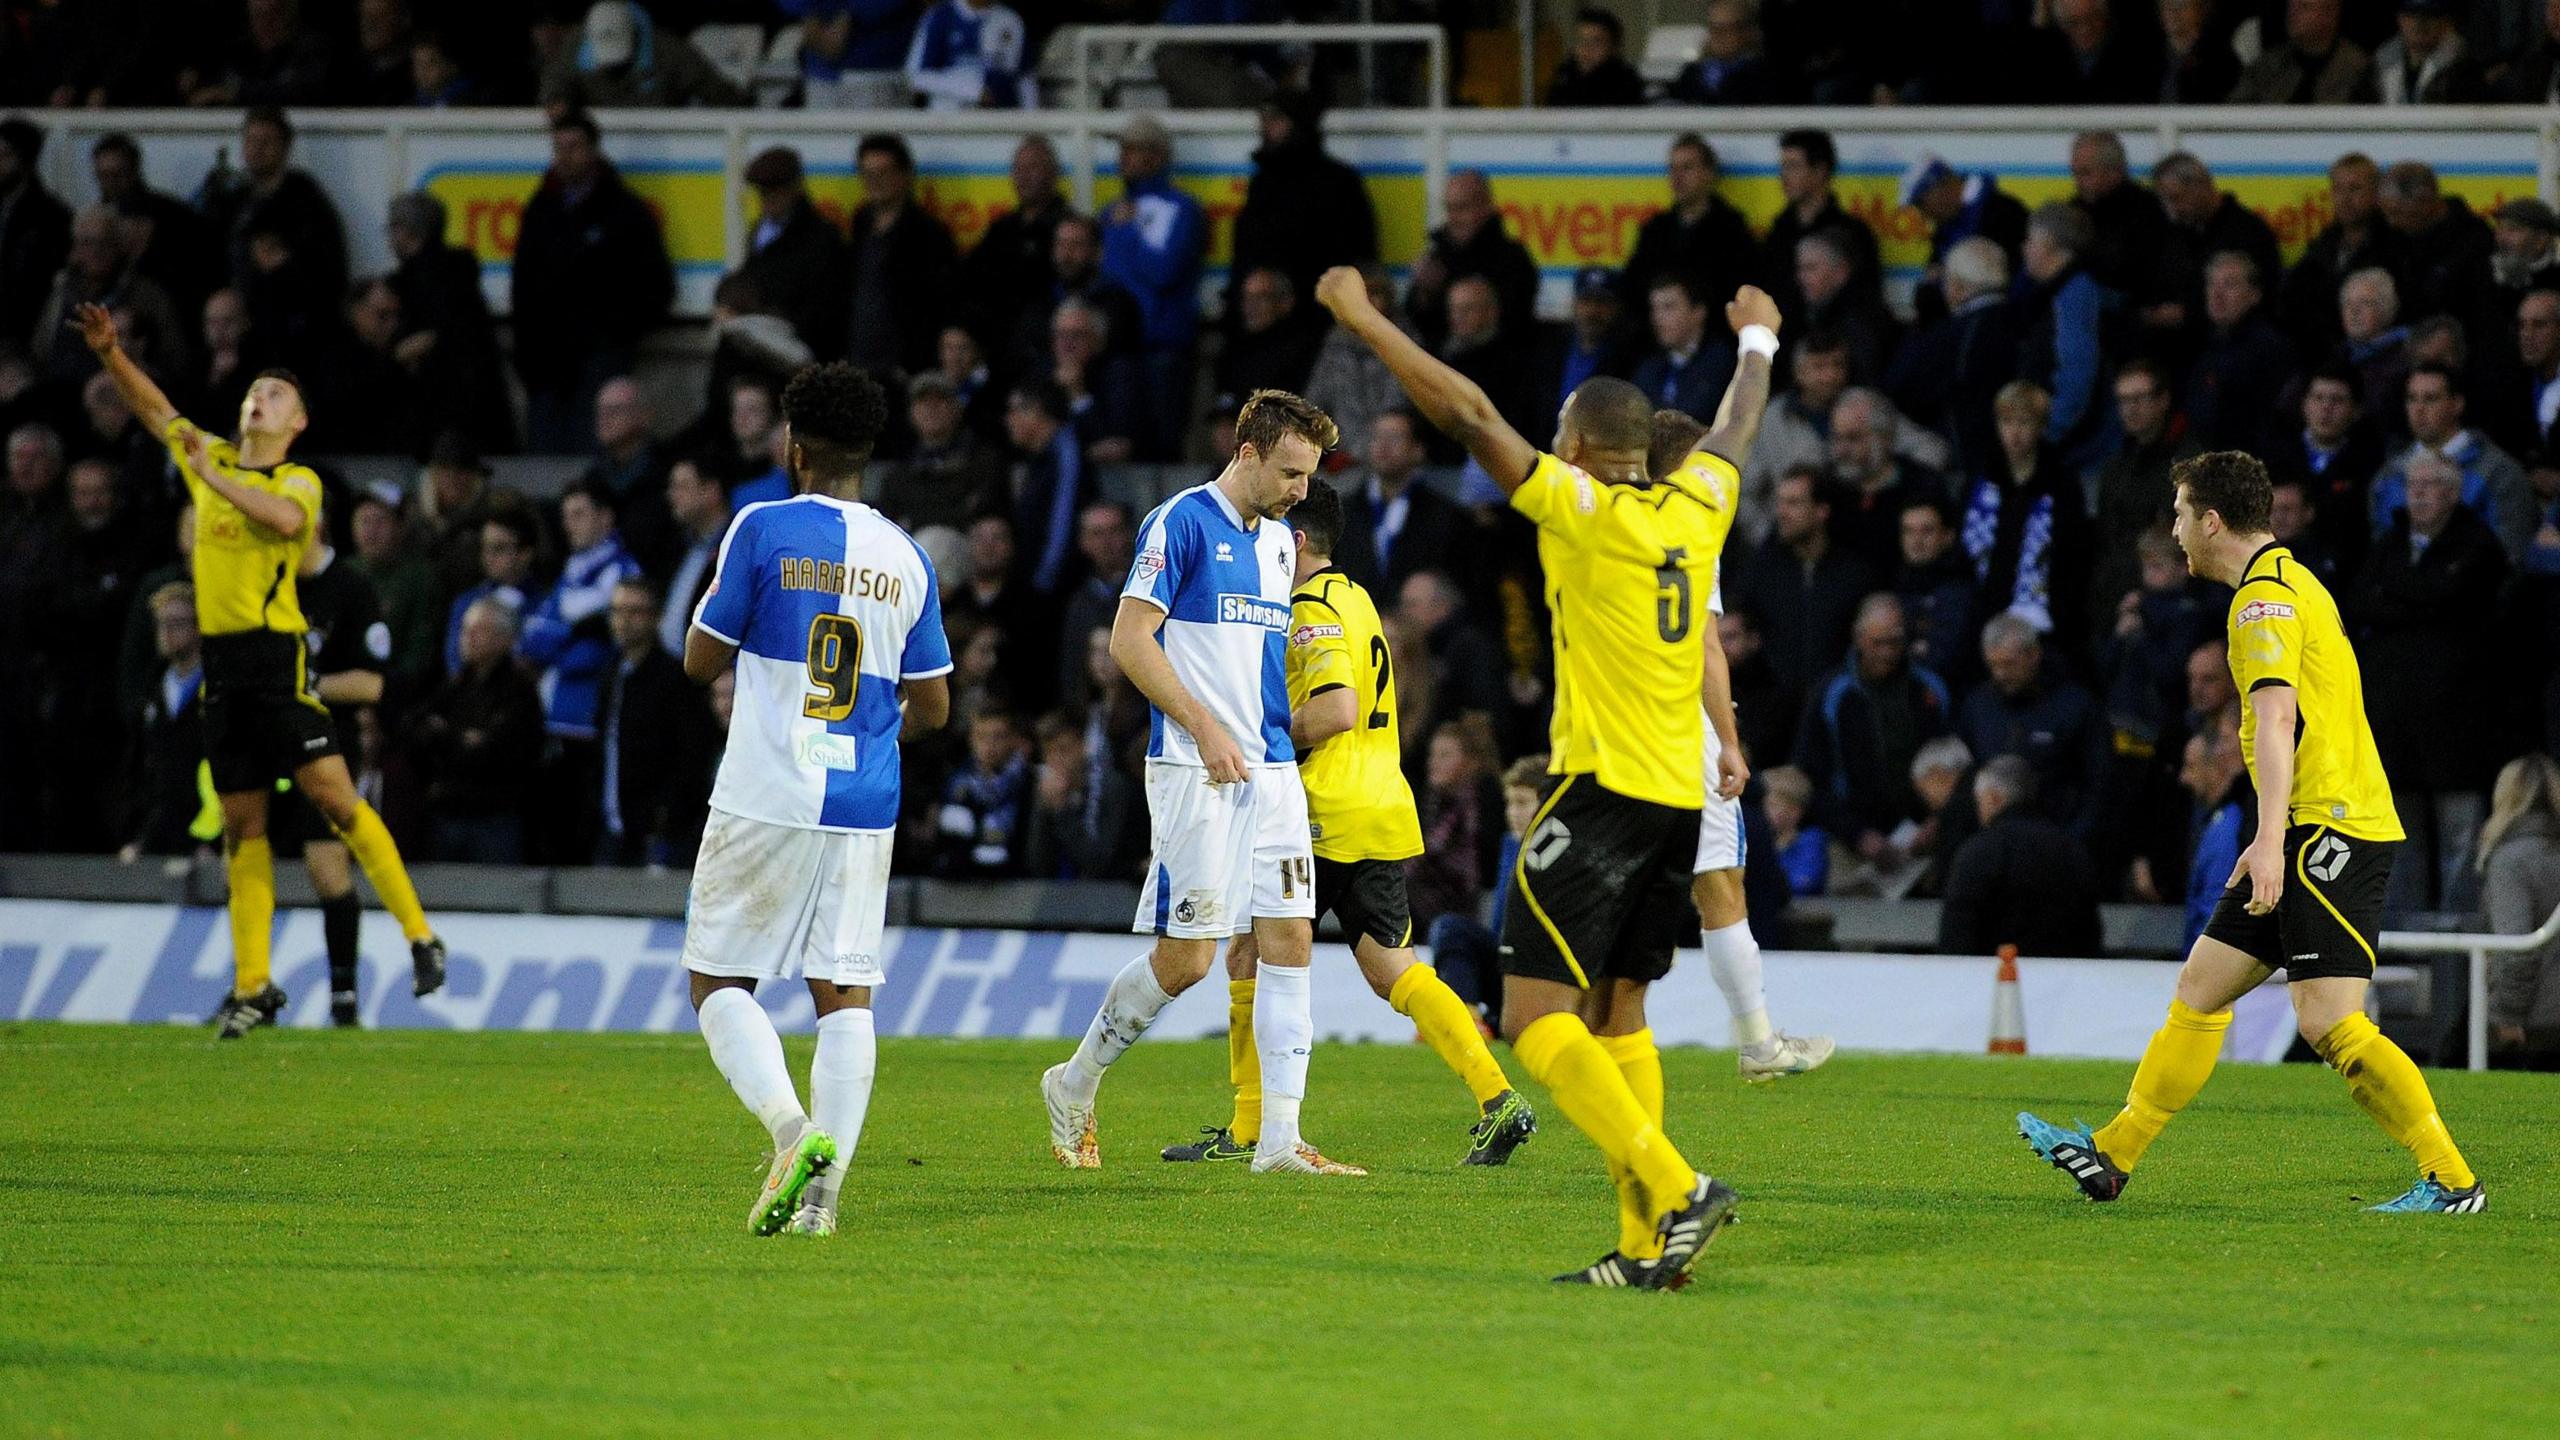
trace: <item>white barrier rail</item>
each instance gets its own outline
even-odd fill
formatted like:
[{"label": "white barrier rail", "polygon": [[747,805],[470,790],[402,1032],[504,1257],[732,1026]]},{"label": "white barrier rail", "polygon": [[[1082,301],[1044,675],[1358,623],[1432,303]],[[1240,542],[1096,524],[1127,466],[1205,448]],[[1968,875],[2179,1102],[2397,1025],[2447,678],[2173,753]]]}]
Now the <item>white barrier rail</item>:
[{"label": "white barrier rail", "polygon": [[2379,935],[2380,949],[2389,952],[2438,954],[2468,954],[2467,1068],[2476,1072],[2488,1069],[2488,967],[2491,954],[2507,954],[2538,949],[2560,939],[2560,907],[2534,932],[2516,935],[2389,931]]}]

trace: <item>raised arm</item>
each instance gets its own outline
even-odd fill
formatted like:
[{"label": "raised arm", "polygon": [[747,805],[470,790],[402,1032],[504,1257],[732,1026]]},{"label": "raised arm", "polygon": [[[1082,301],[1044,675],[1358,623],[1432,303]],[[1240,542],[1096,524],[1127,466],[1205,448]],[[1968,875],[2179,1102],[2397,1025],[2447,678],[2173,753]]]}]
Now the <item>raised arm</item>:
[{"label": "raised arm", "polygon": [[[1739,470],[1748,458],[1770,394],[1776,335],[1782,319],[1772,298],[1756,287],[1745,285],[1726,307],[1726,319],[1741,342],[1735,375],[1722,400],[1712,428],[1701,438],[1698,448],[1723,458]],[[1765,339],[1749,333],[1754,326],[1767,332]]]},{"label": "raised arm", "polygon": [[[312,512],[285,493],[245,483],[216,463],[210,452],[209,439],[202,430],[184,422],[180,425],[189,468],[205,485],[233,505],[252,522],[282,537],[298,536],[311,524]],[[317,492],[308,480],[293,482],[308,490],[315,505],[319,502]]]},{"label": "raised arm", "polygon": [[84,303],[77,307],[74,320],[88,345],[100,361],[129,410],[155,438],[164,435],[170,422],[179,414],[158,385],[121,349],[118,327],[111,313],[100,305]]},{"label": "raised arm", "polygon": [[1345,266],[1329,269],[1317,282],[1316,297],[1343,327],[1376,353],[1423,416],[1462,446],[1508,496],[1526,481],[1537,460],[1537,450],[1507,424],[1482,388],[1433,356],[1381,314],[1369,300],[1365,282],[1356,269]]}]

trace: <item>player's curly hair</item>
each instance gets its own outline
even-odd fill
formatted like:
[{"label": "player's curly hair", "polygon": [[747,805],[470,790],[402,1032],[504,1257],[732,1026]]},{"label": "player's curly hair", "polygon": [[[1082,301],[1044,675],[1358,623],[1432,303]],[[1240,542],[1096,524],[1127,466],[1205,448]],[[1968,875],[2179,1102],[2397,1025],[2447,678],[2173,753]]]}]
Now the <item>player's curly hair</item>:
[{"label": "player's curly hair", "polygon": [[1344,528],[1344,511],[1339,492],[1324,479],[1310,479],[1305,497],[1291,506],[1286,519],[1291,528],[1305,535],[1309,552],[1328,557],[1334,554]]},{"label": "player's curly hair", "polygon": [[782,414],[790,427],[792,441],[801,449],[815,477],[830,483],[856,477],[869,459],[887,419],[887,402],[882,388],[873,377],[847,363],[839,361],[805,367],[790,380],[781,397]]},{"label": "player's curly hair", "polygon": [[1650,478],[1658,480],[1678,469],[1708,431],[1706,426],[1686,413],[1673,409],[1657,409],[1652,416],[1652,434],[1647,456],[1647,470]]},{"label": "player's curly hair", "polygon": [[1276,389],[1253,390],[1238,413],[1236,424],[1238,448],[1251,446],[1258,455],[1267,457],[1284,436],[1295,435],[1313,445],[1320,454],[1337,446],[1340,438],[1337,424],[1321,408],[1293,393]]},{"label": "player's curly hair", "polygon": [[2199,515],[2209,510],[2218,513],[2229,530],[2242,535],[2266,532],[2270,525],[2272,485],[2267,467],[2256,457],[2235,449],[2207,452],[2176,463],[2171,470],[2172,486],[2185,486],[2193,512]]}]

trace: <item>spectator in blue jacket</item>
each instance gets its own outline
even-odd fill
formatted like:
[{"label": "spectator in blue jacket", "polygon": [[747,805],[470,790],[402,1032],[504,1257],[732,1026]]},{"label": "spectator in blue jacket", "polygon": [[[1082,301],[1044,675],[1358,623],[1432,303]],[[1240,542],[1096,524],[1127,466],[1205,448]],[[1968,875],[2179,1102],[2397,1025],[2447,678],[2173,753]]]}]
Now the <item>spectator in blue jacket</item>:
[{"label": "spectator in blue jacket", "polygon": [[518,508],[495,512],[479,525],[477,547],[479,581],[458,593],[450,607],[444,647],[444,673],[458,677],[464,668],[463,637],[464,619],[471,606],[486,597],[508,609],[519,629],[532,601],[531,583],[539,551],[533,518]]},{"label": "spectator in blue jacket", "polygon": [[927,109],[940,110],[1032,108],[1036,103],[1035,83],[1027,68],[1027,31],[1021,15],[995,0],[946,0],[925,13],[904,62],[909,84]]},{"label": "spectator in blue jacket", "polygon": [[1674,271],[1656,279],[1648,290],[1649,318],[1657,349],[1639,364],[1631,380],[1658,406],[1699,417],[1713,416],[1736,369],[1735,344],[1715,316],[1696,278]]},{"label": "spectator in blue jacket", "polygon": [[2249,783],[2237,741],[2235,712],[2226,711],[2219,724],[2188,738],[2178,779],[2197,804],[2194,849],[2185,890],[2185,945],[2191,947],[2209,919],[2236,868],[2242,848],[2254,827],[2254,792]]},{"label": "spectator in blue jacket", "polygon": [[2044,434],[2076,469],[2087,469],[2102,460],[2110,447],[2113,413],[2101,400],[2101,386],[2107,374],[2105,335],[2116,298],[2087,273],[2084,262],[2094,242],[2094,228],[2085,211],[2057,201],[2039,208],[2029,222],[2023,252],[2027,332],[2021,373],[2053,397]]},{"label": "spectator in blue jacket", "polygon": [[808,108],[887,108],[905,104],[908,85],[902,70],[918,23],[918,0],[776,0],[785,15],[803,19],[800,56],[802,104]]},{"label": "spectator in blue jacket", "polygon": [[569,552],[557,584],[526,617],[517,654],[539,671],[547,732],[555,736],[593,740],[599,683],[616,656],[606,620],[614,586],[641,573],[639,565],[624,546],[617,527],[616,500],[610,488],[597,481],[585,481],[564,493],[559,514]]},{"label": "spectator in blue jacket", "polygon": [[[1122,197],[1102,212],[1102,271],[1135,298],[1142,318],[1141,354],[1150,394],[1167,397],[1189,394],[1197,332],[1201,273],[1209,228],[1202,204],[1172,184],[1172,135],[1156,116],[1139,115],[1119,135],[1119,171],[1124,187]],[[1188,406],[1168,403],[1155,409],[1159,429],[1150,448],[1160,453],[1176,453]]]}]

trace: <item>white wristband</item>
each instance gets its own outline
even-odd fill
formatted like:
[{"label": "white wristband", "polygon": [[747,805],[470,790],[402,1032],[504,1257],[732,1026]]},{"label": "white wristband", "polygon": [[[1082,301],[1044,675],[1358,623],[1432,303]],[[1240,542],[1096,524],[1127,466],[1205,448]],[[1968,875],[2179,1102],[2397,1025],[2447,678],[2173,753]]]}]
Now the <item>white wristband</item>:
[{"label": "white wristband", "polygon": [[1738,336],[1738,346],[1740,353],[1755,354],[1773,358],[1779,349],[1779,342],[1774,331],[1764,325],[1750,324],[1744,326]]}]

